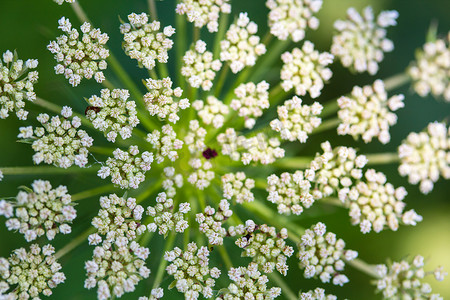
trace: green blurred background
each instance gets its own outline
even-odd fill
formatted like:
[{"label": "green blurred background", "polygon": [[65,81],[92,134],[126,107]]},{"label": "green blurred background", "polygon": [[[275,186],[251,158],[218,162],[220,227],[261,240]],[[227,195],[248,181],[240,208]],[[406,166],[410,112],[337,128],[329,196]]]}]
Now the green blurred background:
[{"label": "green blurred background", "polygon": [[[409,186],[406,179],[399,176],[395,165],[376,167],[386,173],[389,181],[396,186],[405,185],[409,193],[406,199],[409,208],[413,208],[425,218],[417,227],[402,227],[396,232],[362,235],[356,227],[351,226],[346,210],[322,205],[304,213],[302,217],[293,220],[306,227],[320,220],[326,223],[329,229],[345,240],[349,248],[359,250],[359,257],[370,263],[382,263],[389,257],[397,261],[408,255],[422,254],[427,259],[429,270],[441,264],[450,272],[450,214],[449,183],[442,180],[438,182],[430,195],[425,196],[419,193],[417,186]],[[362,8],[370,4],[376,12],[387,9],[397,9],[400,14],[397,26],[388,30],[388,37],[395,42],[395,51],[386,55],[375,78],[365,75],[353,75],[336,63],[332,67],[333,77],[318,100],[324,102],[349,92],[354,85],[371,84],[374,79],[387,77],[403,71],[414,57],[414,51],[424,43],[426,33],[431,21],[439,21],[438,33],[445,34],[450,28],[450,1],[442,0],[370,0],[326,0],[319,14],[320,26],[316,32],[307,32],[307,36],[322,52],[330,49],[334,20],[345,17],[346,9],[351,6]],[[81,113],[85,106],[83,98],[98,93],[100,86],[85,80],[75,89],[70,88],[62,76],[56,76],[53,71],[54,62],[52,54],[45,49],[48,42],[60,34],[57,28],[57,20],[63,16],[69,17],[75,27],[80,25],[68,4],[59,6],[50,0],[0,0],[0,52],[17,49],[20,59],[38,58],[40,78],[35,88],[38,95],[55,103],[71,105]],[[406,107],[398,111],[398,124],[391,129],[392,142],[385,146],[375,141],[368,145],[356,142],[348,137],[339,137],[332,131],[313,136],[301,150],[301,154],[313,154],[318,151],[320,142],[328,140],[334,145],[343,144],[358,148],[363,153],[394,152],[410,131],[420,132],[429,122],[442,120],[450,115],[450,105],[430,97],[425,99],[415,95],[407,85],[395,91],[406,95]],[[96,27],[110,35],[109,46],[137,83],[147,75],[136,67],[135,62],[128,59],[121,51],[121,36],[118,29],[120,17],[125,20],[128,13],[148,11],[146,0],[79,0]],[[349,299],[377,299],[367,276],[348,267],[346,272],[351,281],[342,288],[322,284],[315,280],[304,280],[293,257],[287,280],[296,292],[299,288],[305,291],[318,285]],[[76,250],[62,258],[63,270],[67,276],[67,282],[55,289],[52,299],[95,299],[95,291],[86,291],[82,287],[85,275],[82,263],[90,257],[92,249],[84,244]],[[15,142],[19,127],[24,125],[13,116],[6,120],[0,120],[0,166],[14,166],[31,165],[32,150],[29,145]],[[6,176],[0,184],[0,197],[14,196],[17,192],[17,186],[28,185],[35,179],[41,178],[50,179],[54,187],[60,184],[68,185],[69,191],[77,191],[97,185],[101,182],[86,176],[65,175],[56,177],[46,176]],[[84,229],[99,209],[96,197],[81,202],[77,208],[80,212],[71,236],[57,237],[53,244],[59,248]],[[231,1],[234,15],[243,10],[248,12],[250,18],[260,24],[259,35],[263,36],[267,30],[266,20],[267,12],[263,0]],[[14,248],[27,245],[22,235],[7,231],[4,225],[0,225],[0,256],[6,257]],[[163,26],[174,24],[174,0],[157,1],[158,13]],[[152,246],[149,265],[154,273],[158,264],[161,240],[157,238]],[[135,299],[142,295],[147,295],[152,282],[151,275],[150,281],[141,283],[135,293],[123,296],[122,299]],[[433,284],[433,290],[446,298],[450,297],[449,278],[442,283]],[[277,76],[279,67],[267,71],[268,76]],[[40,110],[28,104],[31,110],[30,119]],[[170,299],[176,295],[172,292],[167,294]],[[172,280],[165,280],[165,286]]]}]

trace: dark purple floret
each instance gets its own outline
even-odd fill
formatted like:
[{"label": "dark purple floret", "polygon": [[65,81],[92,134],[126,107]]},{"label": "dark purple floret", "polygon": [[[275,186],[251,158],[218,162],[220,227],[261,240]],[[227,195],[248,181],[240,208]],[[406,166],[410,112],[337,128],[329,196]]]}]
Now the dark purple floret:
[{"label": "dark purple floret", "polygon": [[203,157],[207,159],[210,159],[215,157],[219,154],[216,151],[216,150],[209,148],[206,149],[206,150],[202,152]]}]

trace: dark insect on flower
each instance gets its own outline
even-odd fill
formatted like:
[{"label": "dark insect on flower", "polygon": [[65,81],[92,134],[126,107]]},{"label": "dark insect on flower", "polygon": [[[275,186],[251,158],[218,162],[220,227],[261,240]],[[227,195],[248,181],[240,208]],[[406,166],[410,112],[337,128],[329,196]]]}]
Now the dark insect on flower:
[{"label": "dark insect on flower", "polygon": [[203,157],[207,159],[210,159],[216,157],[218,154],[216,150],[209,148],[206,149],[206,150],[202,152]]},{"label": "dark insect on flower", "polygon": [[96,113],[99,113],[101,109],[99,108],[101,107],[92,106],[88,106],[85,110],[85,114],[86,116],[88,112],[92,110]]}]

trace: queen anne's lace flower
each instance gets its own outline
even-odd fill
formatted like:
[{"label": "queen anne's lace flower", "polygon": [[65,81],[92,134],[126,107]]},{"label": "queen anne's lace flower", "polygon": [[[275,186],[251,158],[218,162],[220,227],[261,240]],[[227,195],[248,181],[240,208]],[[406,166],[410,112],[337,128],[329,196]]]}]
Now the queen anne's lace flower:
[{"label": "queen anne's lace flower", "polygon": [[333,285],[339,285],[341,286],[349,281],[347,277],[341,273],[344,269],[345,265],[345,261],[350,261],[357,257],[358,253],[352,250],[344,250],[345,242],[341,239],[337,239],[335,234],[330,232],[326,233],[326,226],[320,222],[311,227],[311,229],[307,229],[301,239],[301,241],[298,245],[299,250],[298,255],[300,268],[305,269],[304,274],[305,278],[319,277],[322,282],[326,283],[332,280]]},{"label": "queen anne's lace flower", "polygon": [[412,260],[403,260],[399,262],[394,262],[387,265],[382,264],[376,266],[376,270],[380,278],[375,283],[377,287],[377,292],[383,292],[383,298],[397,300],[405,299],[405,297],[412,299],[444,299],[438,294],[432,294],[432,290],[430,284],[423,281],[426,276],[434,273],[435,280],[442,281],[447,274],[441,267],[436,269],[434,272],[424,270],[424,258],[419,255]]},{"label": "queen anne's lace flower", "polygon": [[164,290],[161,288],[154,288],[156,289],[152,289],[151,292],[150,298],[145,296],[139,297],[138,300],[158,300],[162,298],[163,298],[164,294]]},{"label": "queen anne's lace flower", "polygon": [[32,149],[36,152],[33,156],[33,160],[36,165],[42,162],[64,168],[68,168],[74,164],[80,167],[85,167],[88,161],[88,148],[92,146],[94,140],[84,130],[78,129],[81,125],[81,120],[77,115],[70,120],[72,116],[72,110],[69,106],[64,106],[61,111],[61,116],[55,116],[51,117],[47,114],[39,114],[37,119],[43,126],[34,128],[34,132],[32,126],[24,127],[20,127],[20,133],[17,138],[33,140]]},{"label": "queen anne's lace flower", "polygon": [[247,13],[240,13],[239,17],[236,24],[232,24],[226,34],[226,39],[221,42],[220,60],[230,62],[230,67],[233,73],[238,73],[247,66],[251,66],[255,65],[257,57],[265,53],[266,52],[266,48],[264,44],[260,43],[260,38],[256,35],[258,27],[256,23],[253,22],[248,18]]},{"label": "queen anne's lace flower", "polygon": [[269,85],[266,81],[262,81],[255,85],[253,82],[240,84],[234,91],[235,94],[238,99],[233,99],[230,104],[230,106],[233,110],[238,111],[238,115],[245,118],[245,127],[250,129],[254,127],[257,118],[261,117],[263,113],[263,110],[269,108],[269,92],[268,94]]},{"label": "queen anne's lace flower", "polygon": [[402,201],[407,194],[405,188],[401,187],[395,189],[392,184],[386,182],[386,178],[384,174],[371,169],[364,174],[367,182],[361,181],[351,188],[348,193],[349,207],[349,214],[353,225],[359,224],[362,233],[369,233],[372,229],[377,233],[388,227],[392,230],[397,231],[400,222],[406,225],[416,225],[416,223],[422,221],[422,217],[413,210],[403,212],[406,204]]},{"label": "queen anne's lace flower", "polygon": [[258,264],[252,262],[246,267],[231,268],[228,272],[228,277],[233,281],[221,295],[217,299],[229,300],[244,299],[260,299],[271,300],[281,295],[281,288],[275,287],[268,289],[267,284],[270,281],[266,275],[262,275],[258,268]]},{"label": "queen anne's lace flower", "polygon": [[347,9],[347,16],[348,20],[337,20],[334,25],[335,29],[339,32],[333,38],[333,43],[331,48],[331,52],[340,59],[343,66],[360,73],[367,71],[372,75],[376,74],[378,70],[378,64],[384,59],[384,52],[391,52],[394,48],[393,42],[386,38],[386,29],[387,27],[396,25],[396,20],[398,16],[398,12],[394,10],[381,12],[376,19],[370,6],[364,9],[362,17],[354,8]]},{"label": "queen anne's lace flower", "polygon": [[301,49],[295,48],[290,52],[286,52],[282,54],[281,58],[284,64],[281,70],[281,85],[285,92],[295,88],[296,95],[301,96],[306,95],[307,91],[313,99],[320,96],[322,90],[325,82],[329,80],[332,76],[332,72],[327,66],[332,63],[334,58],[331,54],[326,52],[320,53],[316,50],[314,50],[314,44],[309,41],[305,41]]},{"label": "queen anne's lace flower", "polygon": [[308,27],[312,29],[317,29],[319,25],[319,21],[313,14],[318,12],[322,5],[323,0],[267,0],[266,5],[270,10],[268,17],[269,20],[270,32],[281,40],[285,40],[289,37],[295,42],[301,41],[305,35],[305,31]]},{"label": "queen anne's lace flower", "polygon": [[104,81],[105,77],[102,71],[107,68],[106,58],[109,56],[109,50],[104,46],[110,37],[105,33],[101,33],[99,29],[92,28],[92,25],[86,22],[80,27],[82,36],[80,41],[80,34],[77,29],[73,28],[68,18],[62,17],[58,22],[61,30],[67,34],[59,36],[56,41],[52,41],[47,47],[50,52],[55,54],[55,58],[58,64],[55,67],[56,74],[63,74],[72,86],[77,86],[83,78],[90,79],[94,77],[96,81],[100,83]]},{"label": "queen anne's lace flower", "polygon": [[184,65],[181,69],[181,73],[187,80],[189,84],[193,87],[197,88],[201,86],[203,90],[209,91],[213,85],[213,81],[216,75],[216,72],[220,70],[222,64],[219,59],[213,60],[213,53],[206,50],[206,44],[203,40],[198,40],[195,44],[194,49],[188,50],[183,58]]},{"label": "queen anne's lace flower", "polygon": [[270,175],[267,179],[267,190],[269,194],[267,200],[273,203],[277,204],[277,209],[280,214],[292,214],[299,215],[303,212],[304,208],[308,208],[311,207],[315,200],[318,199],[321,194],[313,193],[311,183],[308,179],[311,174],[315,175],[308,170],[304,173],[301,171],[297,171],[293,174],[285,172],[278,176],[274,174]]},{"label": "queen anne's lace flower", "polygon": [[169,76],[161,80],[151,79],[146,79],[146,85],[149,90],[149,92],[144,95],[144,101],[146,104],[147,109],[152,116],[156,116],[161,119],[165,119],[168,118],[168,121],[175,124],[179,119],[178,113],[180,109],[183,110],[190,106],[189,100],[186,98],[181,99],[175,103],[174,98],[181,98],[183,91],[179,86],[172,90],[172,81]]},{"label": "queen anne's lace flower", "polygon": [[277,110],[278,114],[278,118],[270,122],[271,129],[280,132],[281,139],[286,140],[293,141],[297,140],[302,143],[305,143],[308,137],[308,134],[312,133],[313,129],[318,127],[321,123],[321,118],[318,117],[322,111],[322,105],[315,101],[312,106],[306,105],[302,105],[302,100],[296,96],[295,96],[290,100],[285,101],[284,105],[278,106]]},{"label": "queen anne's lace flower", "polygon": [[137,146],[134,145],[130,146],[128,151],[124,151],[118,148],[113,153],[113,157],[109,157],[106,162],[106,166],[102,166],[97,175],[103,179],[111,175],[111,182],[122,187],[120,188],[126,189],[130,188],[137,189],[140,184],[145,180],[145,173],[151,169],[151,164],[153,161],[153,153],[145,151],[140,154]]},{"label": "queen anne's lace flower", "polygon": [[316,288],[316,289],[306,292],[300,293],[300,300],[337,300],[337,297],[333,295],[327,295],[325,294],[325,290],[321,288]]},{"label": "queen anne's lace flower", "polygon": [[166,193],[168,197],[174,197],[176,193],[176,188],[181,188],[183,185],[183,176],[180,174],[176,174],[175,172],[175,168],[173,167],[165,167],[163,171],[166,178],[162,183],[162,186]]},{"label": "queen anne's lace flower", "polygon": [[141,247],[137,242],[133,241],[128,244],[128,240],[124,238],[114,244],[108,241],[104,241],[101,246],[96,246],[93,252],[93,259],[85,262],[85,267],[87,275],[84,285],[85,288],[90,289],[97,286],[97,299],[102,300],[110,299],[113,296],[121,297],[124,293],[133,292],[140,280],[149,277],[150,271],[145,265],[145,261],[148,257],[149,253],[149,248]]},{"label": "queen anne's lace flower", "polygon": [[183,251],[180,248],[176,247],[171,251],[167,251],[164,256],[165,260],[171,263],[166,269],[167,273],[175,278],[174,284],[178,291],[184,294],[186,299],[198,299],[200,293],[206,298],[212,297],[213,293],[212,289],[215,285],[215,281],[220,275],[220,271],[217,267],[209,268],[209,250],[203,246],[199,248],[193,241],[187,245],[187,250]]},{"label": "queen anne's lace flower", "polygon": [[222,176],[222,181],[223,197],[229,200],[235,199],[236,203],[241,204],[247,202],[251,202],[255,199],[254,195],[251,191],[255,186],[255,181],[250,178],[246,178],[245,172],[238,172],[236,173],[228,173]]},{"label": "queen anne's lace flower", "polygon": [[100,197],[100,209],[97,216],[93,218],[92,225],[97,229],[97,233],[91,234],[88,239],[90,245],[97,245],[102,242],[102,238],[100,235],[104,236],[104,240],[110,243],[118,245],[127,244],[145,231],[146,227],[140,224],[144,210],[143,206],[135,204],[137,199],[120,197],[115,194],[110,194],[110,195]]},{"label": "queen anne's lace flower", "polygon": [[28,243],[45,234],[48,239],[52,241],[57,233],[67,234],[71,233],[71,227],[69,224],[76,218],[76,211],[65,186],[60,186],[53,190],[49,181],[37,180],[32,183],[33,190],[26,188],[18,193],[15,199],[11,201],[0,200],[0,215],[4,215],[7,219],[6,224],[8,230],[17,230],[24,235]]},{"label": "queen anne's lace flower", "polygon": [[162,32],[160,31],[161,23],[155,20],[151,23],[148,23],[149,19],[146,13],[137,14],[133,13],[128,16],[129,23],[125,23],[120,26],[120,31],[124,36],[123,48],[126,54],[131,58],[137,60],[140,67],[144,67],[150,70],[154,68],[156,63],[156,60],[161,63],[167,63],[168,59],[168,51],[173,47],[173,41],[169,38],[175,33],[175,29],[171,26],[164,27]]},{"label": "queen anne's lace flower", "polygon": [[192,107],[196,110],[198,115],[204,124],[209,125],[213,125],[213,127],[218,128],[222,127],[225,121],[225,116],[227,116],[229,112],[228,106],[223,103],[213,96],[208,96],[206,100],[206,104],[201,100],[197,100],[193,102]]},{"label": "queen anne's lace flower", "polygon": [[265,224],[258,226],[251,222],[247,222],[243,236],[236,240],[236,245],[244,250],[242,256],[252,258],[253,262],[257,263],[259,267],[265,273],[272,273],[275,269],[286,277],[289,267],[287,264],[287,258],[291,256],[294,251],[292,247],[286,244],[286,240],[288,237],[287,229],[283,228],[277,234],[275,227],[271,227]]},{"label": "queen anne's lace flower", "polygon": [[163,192],[158,194],[156,198],[156,202],[157,202],[155,206],[148,206],[146,210],[147,215],[151,216],[153,218],[153,222],[147,225],[148,232],[154,232],[158,229],[158,234],[167,236],[169,231],[173,231],[181,233],[189,226],[187,221],[184,219],[184,215],[190,211],[190,204],[186,202],[180,203],[177,211],[174,214],[174,206],[173,199],[167,197],[166,193]]},{"label": "queen anne's lace flower", "polygon": [[423,50],[416,53],[416,60],[409,69],[408,72],[414,82],[414,89],[420,96],[425,97],[431,92],[434,97],[443,96],[446,101],[450,103],[450,48],[449,44],[450,36],[450,32],[449,32],[446,39],[437,39],[436,41],[428,42],[423,46]]},{"label": "queen anne's lace flower", "polygon": [[205,234],[208,239],[210,245],[223,245],[223,239],[227,234],[227,230],[222,227],[222,223],[226,221],[234,212],[230,209],[230,203],[225,199],[220,201],[217,211],[213,208],[211,206],[207,206],[204,211],[204,213],[200,213],[196,214],[196,220],[199,225],[199,230]]},{"label": "queen anne's lace flower", "polygon": [[368,160],[364,155],[357,155],[356,150],[350,147],[345,147],[343,146],[333,149],[329,142],[325,142],[320,145],[324,153],[322,154],[317,153],[315,158],[310,164],[310,168],[305,173],[305,177],[315,184],[313,194],[316,199],[327,197],[336,193],[341,201],[345,201],[350,187],[363,177],[362,169],[366,164]]},{"label": "queen anne's lace flower", "polygon": [[206,25],[209,32],[218,32],[218,21],[220,13],[224,13],[228,14],[231,13],[231,5],[227,3],[230,0],[184,0],[176,6],[176,12],[181,15],[186,14],[188,21],[194,23],[194,26],[200,28]]},{"label": "queen anne's lace flower", "polygon": [[154,149],[156,149],[155,159],[158,164],[163,162],[165,157],[172,161],[178,160],[178,150],[182,148],[184,142],[176,138],[177,137],[176,133],[171,125],[167,124],[162,126],[161,131],[155,129],[153,132],[148,134],[146,140],[151,143]]},{"label": "queen anne's lace flower", "polygon": [[111,90],[102,88],[100,97],[95,95],[88,99],[87,101],[89,105],[86,109],[86,116],[93,124],[94,128],[103,131],[109,142],[114,142],[119,133],[123,140],[131,137],[133,128],[139,124],[139,119],[137,118],[136,103],[133,101],[127,101],[129,94],[128,90],[118,89]]},{"label": "queen anne's lace flower", "polygon": [[4,119],[8,117],[10,112],[15,112],[17,117],[21,120],[27,120],[28,111],[24,110],[25,104],[24,100],[33,101],[36,99],[36,95],[34,91],[34,85],[38,79],[38,71],[30,71],[37,67],[38,63],[37,59],[29,59],[25,61],[18,59],[17,55],[8,50],[3,55],[3,63],[0,59],[0,119]]},{"label": "queen anne's lace flower", "polygon": [[399,173],[403,176],[408,176],[409,183],[414,184],[420,183],[420,189],[422,193],[427,194],[433,189],[434,184],[441,176],[445,179],[450,179],[450,129],[444,123],[434,122],[429,124],[426,130],[420,133],[410,133],[405,141],[398,147],[398,152],[400,160]]},{"label": "queen anne's lace flower", "polygon": [[60,272],[61,266],[56,260],[54,247],[50,244],[46,245],[41,248],[38,244],[31,244],[29,252],[24,248],[15,249],[9,259],[0,258],[0,294],[3,299],[40,299],[39,294],[41,293],[46,296],[50,296],[53,288],[66,280],[64,273]]},{"label": "queen anne's lace flower", "polygon": [[338,115],[342,122],[338,127],[337,132],[341,135],[349,134],[356,138],[362,136],[363,141],[367,143],[371,141],[373,137],[377,137],[380,142],[386,145],[390,140],[389,127],[395,125],[397,121],[397,115],[392,112],[404,107],[403,99],[405,97],[401,94],[393,96],[389,98],[385,89],[383,81],[377,79],[372,86],[367,85],[363,87],[354,86],[350,97],[343,96],[338,99],[338,104],[340,108]]}]

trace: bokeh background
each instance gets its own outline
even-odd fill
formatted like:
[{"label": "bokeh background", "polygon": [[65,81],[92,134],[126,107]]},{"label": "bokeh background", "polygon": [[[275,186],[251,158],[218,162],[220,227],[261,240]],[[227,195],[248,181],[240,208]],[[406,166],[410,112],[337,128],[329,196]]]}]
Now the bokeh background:
[{"label": "bokeh background", "polygon": [[[409,208],[413,208],[425,218],[417,227],[402,227],[396,232],[387,231],[377,234],[362,235],[357,227],[351,226],[346,210],[323,205],[305,212],[301,217],[291,220],[307,227],[318,221],[324,221],[329,229],[345,240],[349,248],[359,250],[359,257],[370,263],[383,263],[389,257],[397,261],[408,255],[420,254],[424,256],[430,269],[442,264],[450,272],[450,182],[439,181],[430,195],[425,196],[419,193],[417,186],[410,186],[405,178],[399,176],[395,165],[377,166],[377,169],[386,173],[389,181],[396,186],[405,185],[409,193],[406,199]],[[388,37],[395,42],[395,51],[386,55],[376,76],[354,75],[335,62],[332,67],[334,75],[319,99],[323,103],[351,91],[352,86],[370,84],[377,78],[385,78],[403,71],[414,58],[415,49],[421,47],[431,22],[438,22],[438,32],[442,35],[450,30],[450,0],[326,0],[319,14],[320,26],[318,30],[307,32],[307,37],[322,51],[328,51],[331,44],[334,20],[345,17],[347,7],[354,6],[360,10],[370,4],[377,13],[382,10],[395,9],[400,13],[397,26],[388,30]],[[85,103],[82,99],[98,93],[100,87],[92,82],[83,81],[81,85],[74,89],[69,87],[65,79],[53,73],[54,59],[45,46],[61,32],[57,28],[57,20],[63,16],[69,17],[75,27],[80,25],[68,4],[59,6],[50,0],[0,0],[0,54],[9,49],[18,51],[20,59],[38,58],[40,78],[35,88],[38,96],[56,103],[70,105],[80,112],[84,111]],[[450,104],[431,98],[422,98],[413,93],[408,85],[394,91],[405,94],[406,107],[398,111],[398,124],[391,129],[392,141],[387,145],[381,145],[378,140],[366,145],[347,137],[338,137],[333,130],[312,137],[305,146],[290,145],[290,151],[308,155],[320,151],[319,143],[327,139],[334,145],[342,144],[358,148],[363,153],[394,152],[410,131],[420,132],[431,121],[440,121],[450,116]],[[121,50],[121,36],[118,29],[120,16],[124,20],[129,13],[148,11],[146,0],[79,0],[96,27],[110,35],[109,46],[137,83],[146,76],[144,71],[137,68],[135,62],[128,59]],[[374,295],[369,277],[349,267],[345,270],[351,281],[342,288],[322,284],[316,280],[304,280],[293,257],[287,280],[294,290],[306,290],[319,286],[348,299],[379,299],[381,295]],[[95,291],[86,291],[82,287],[85,276],[83,262],[90,257],[92,249],[85,244],[61,259],[67,282],[55,289],[52,299],[96,299]],[[29,145],[15,142],[19,127],[24,125],[12,116],[7,120],[0,120],[0,166],[23,166],[32,164],[31,157],[33,153]],[[100,180],[74,175],[56,176],[6,176],[0,184],[0,198],[16,195],[18,185],[29,185],[37,178],[49,179],[54,187],[60,184],[68,185],[69,191],[77,192],[99,184]],[[86,228],[98,209],[97,196],[80,202],[77,208],[80,212],[71,236],[57,237],[53,244],[58,249]],[[246,10],[250,18],[259,24],[259,33],[262,37],[267,31],[266,19],[267,13],[263,0],[232,1],[233,15]],[[22,235],[7,231],[4,225],[0,223],[0,256],[6,257],[13,249],[27,245]],[[157,1],[158,13],[163,26],[174,24],[174,0]],[[150,267],[155,273],[161,250],[161,240],[156,239],[152,247],[149,262]],[[136,299],[141,295],[147,295],[152,282],[151,275],[150,281],[141,283],[135,293],[123,296],[122,299]],[[433,290],[440,293],[445,299],[450,297],[449,277],[443,283],[432,283]],[[30,119],[40,112],[39,108],[28,105],[31,110]],[[277,76],[280,67],[267,70],[268,76]],[[163,282],[164,287],[172,281],[168,279]],[[177,295],[171,292],[168,299]]]}]

